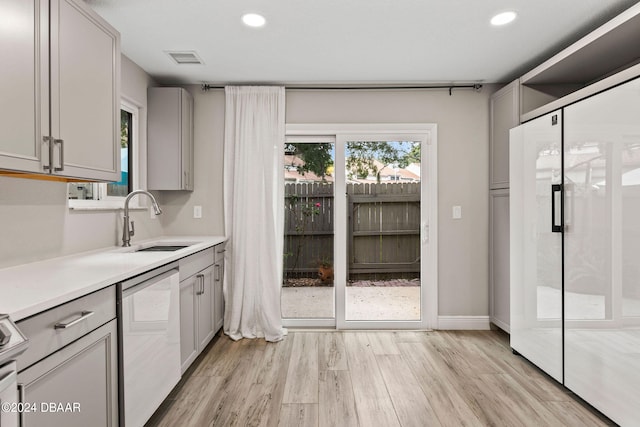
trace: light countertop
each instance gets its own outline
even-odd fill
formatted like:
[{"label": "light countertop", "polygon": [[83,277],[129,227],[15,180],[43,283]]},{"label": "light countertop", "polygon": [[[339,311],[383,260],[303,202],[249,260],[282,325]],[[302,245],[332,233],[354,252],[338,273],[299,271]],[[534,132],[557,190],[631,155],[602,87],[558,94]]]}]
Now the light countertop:
[{"label": "light countertop", "polygon": [[[172,236],[168,237],[158,237],[144,241],[137,242],[129,248],[113,247],[56,258],[0,269],[0,313],[9,314],[13,321],[17,321],[116,283],[224,242],[226,238],[222,236]],[[170,252],[134,252],[138,248],[151,246],[155,244],[190,244],[188,247]]]}]

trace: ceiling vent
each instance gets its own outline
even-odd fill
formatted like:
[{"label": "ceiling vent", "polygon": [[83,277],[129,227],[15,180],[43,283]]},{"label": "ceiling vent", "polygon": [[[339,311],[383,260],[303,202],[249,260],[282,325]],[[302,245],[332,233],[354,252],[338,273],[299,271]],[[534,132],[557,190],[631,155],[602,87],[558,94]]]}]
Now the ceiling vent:
[{"label": "ceiling vent", "polygon": [[195,51],[164,51],[178,64],[203,64],[203,62],[200,58]]}]

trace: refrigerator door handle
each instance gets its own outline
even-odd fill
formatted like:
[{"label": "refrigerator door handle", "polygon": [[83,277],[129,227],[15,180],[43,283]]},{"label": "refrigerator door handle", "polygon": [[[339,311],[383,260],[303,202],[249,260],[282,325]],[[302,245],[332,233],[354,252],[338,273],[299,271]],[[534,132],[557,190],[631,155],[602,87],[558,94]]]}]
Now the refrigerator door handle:
[{"label": "refrigerator door handle", "polygon": [[563,222],[562,199],[562,184],[553,184],[551,191],[551,202],[552,228],[552,232],[563,232]]}]

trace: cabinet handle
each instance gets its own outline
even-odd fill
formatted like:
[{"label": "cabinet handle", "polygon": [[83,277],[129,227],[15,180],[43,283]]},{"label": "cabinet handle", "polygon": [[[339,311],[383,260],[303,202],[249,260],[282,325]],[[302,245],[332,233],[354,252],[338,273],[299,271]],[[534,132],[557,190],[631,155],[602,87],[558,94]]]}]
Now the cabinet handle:
[{"label": "cabinet handle", "polygon": [[[562,200],[562,185],[558,184],[553,184],[551,192],[551,199],[552,221],[552,232],[563,232],[563,223]],[[556,197],[558,200],[556,204]]]},{"label": "cabinet handle", "polygon": [[54,329],[66,329],[71,327],[90,317],[94,315],[94,312],[90,311],[82,311],[80,317],[70,322],[65,323],[61,322],[56,323],[54,327]]},{"label": "cabinet handle", "polygon": [[43,165],[43,169],[46,170],[51,171],[52,166],[53,150],[53,138],[50,136],[43,136],[43,141],[47,143],[48,143],[48,147],[49,155],[48,157],[49,163],[48,165]]},{"label": "cabinet handle", "polygon": [[221,277],[220,273],[221,269],[221,268],[220,264],[216,264],[215,267],[215,281],[218,282],[220,281]]},{"label": "cabinet handle", "polygon": [[200,274],[199,273],[196,277],[198,281],[198,290],[195,294],[200,295],[204,294],[204,275]]},{"label": "cabinet handle", "polygon": [[226,249],[221,249],[223,250],[219,250],[216,252],[220,254],[221,253],[225,253],[226,251]]},{"label": "cabinet handle", "polygon": [[64,170],[64,140],[62,139],[54,139],[53,142],[60,145],[59,157],[60,163],[60,167],[55,167],[54,170],[55,171],[59,172]]}]

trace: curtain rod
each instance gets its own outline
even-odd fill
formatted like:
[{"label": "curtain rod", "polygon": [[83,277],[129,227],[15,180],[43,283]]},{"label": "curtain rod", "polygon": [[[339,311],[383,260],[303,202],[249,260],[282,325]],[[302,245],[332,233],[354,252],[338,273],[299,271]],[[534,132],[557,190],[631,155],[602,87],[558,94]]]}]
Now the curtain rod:
[{"label": "curtain rod", "polygon": [[[422,85],[404,86],[400,85],[380,86],[288,86],[284,85],[286,89],[295,90],[387,90],[412,89],[448,90],[451,96],[454,89],[472,89],[477,92],[481,90],[483,86],[482,84],[466,84],[464,85]],[[201,90],[205,92],[214,89],[223,89],[225,85],[212,85],[203,83],[201,86]]]}]

